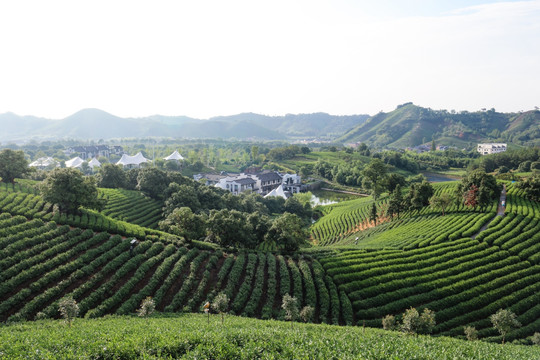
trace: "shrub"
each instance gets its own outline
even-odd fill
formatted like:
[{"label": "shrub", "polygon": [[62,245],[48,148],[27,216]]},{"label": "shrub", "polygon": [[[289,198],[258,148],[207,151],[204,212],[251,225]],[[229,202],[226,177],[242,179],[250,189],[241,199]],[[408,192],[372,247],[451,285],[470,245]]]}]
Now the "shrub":
[{"label": "shrub", "polygon": [[506,334],[513,329],[521,326],[520,322],[516,319],[516,315],[512,311],[504,309],[505,310],[501,309],[496,313],[490,316],[490,319],[492,323],[494,328],[498,330],[502,337],[502,342],[504,345]]},{"label": "shrub", "polygon": [[468,341],[473,341],[478,339],[478,332],[475,327],[467,326],[464,327],[464,332]]},{"label": "shrub", "polygon": [[534,343],[532,344],[539,345],[540,347],[540,334],[539,332],[535,332],[531,339],[531,341]]},{"label": "shrub", "polygon": [[139,317],[147,317],[151,315],[155,310],[156,305],[155,304],[154,300],[149,296],[144,299],[141,304],[140,308],[137,312]]},{"label": "shrub", "polygon": [[309,306],[305,306],[300,312],[300,315],[301,319],[305,322],[311,322],[313,318],[314,312],[314,308],[308,305]]},{"label": "shrub", "polygon": [[221,321],[223,325],[224,319],[224,315],[227,311],[229,304],[229,299],[227,295],[223,293],[219,293],[214,299],[213,303],[212,304],[212,308],[221,314]]},{"label": "shrub", "polygon": [[401,328],[405,332],[410,334],[423,333],[431,333],[435,325],[435,313],[429,309],[425,308],[421,316],[415,308],[411,307],[410,309],[407,309],[403,315],[403,320]]},{"label": "shrub", "polygon": [[387,315],[382,319],[382,323],[383,329],[388,330],[395,330],[398,326],[395,316],[391,315]]},{"label": "shrub", "polygon": [[73,319],[77,317],[79,312],[79,307],[75,300],[72,298],[65,298],[60,301],[58,305],[59,311],[62,317],[67,321],[70,326]]},{"label": "shrub", "polygon": [[285,294],[282,301],[282,308],[285,310],[286,314],[285,318],[291,321],[291,328],[293,321],[299,316],[298,302],[296,297],[293,297],[288,294]]}]

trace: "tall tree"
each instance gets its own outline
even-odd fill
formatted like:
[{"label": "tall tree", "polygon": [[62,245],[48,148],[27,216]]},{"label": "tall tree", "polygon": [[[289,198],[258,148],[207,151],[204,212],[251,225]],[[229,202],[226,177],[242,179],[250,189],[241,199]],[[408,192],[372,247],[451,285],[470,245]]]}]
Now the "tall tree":
[{"label": "tall tree", "polygon": [[284,250],[292,252],[297,250],[305,241],[308,235],[306,231],[303,227],[303,220],[296,215],[288,213],[285,213],[274,220],[264,240],[271,241],[275,241],[278,246],[282,246]]},{"label": "tall tree", "polygon": [[376,227],[378,217],[377,208],[375,204],[373,201],[370,213],[370,217],[369,218],[373,223]]},{"label": "tall tree", "polygon": [[57,168],[50,172],[47,177],[40,186],[40,190],[44,201],[57,204],[61,212],[75,213],[81,206],[94,209],[102,209],[103,203],[98,198],[97,188],[93,177],[84,177],[80,171],[72,168]]},{"label": "tall tree", "polygon": [[430,199],[430,206],[434,208],[440,208],[442,212],[442,215],[445,216],[445,210],[453,201],[453,200],[452,196],[448,193],[444,193],[439,196],[432,196]]},{"label": "tall tree", "polygon": [[394,190],[391,195],[388,203],[387,214],[389,216],[393,219],[393,216],[397,214],[399,220],[399,215],[400,213],[403,209],[404,204],[403,203],[403,199],[401,191],[401,186],[398,184]]},{"label": "tall tree", "polygon": [[127,178],[126,173],[120,166],[107,163],[101,166],[97,175],[97,184],[99,187],[110,188],[122,188],[126,187]]},{"label": "tall tree", "polygon": [[184,237],[187,242],[201,238],[205,235],[205,230],[206,220],[204,215],[198,215],[193,213],[189,207],[175,208],[170,215],[164,220],[159,223],[161,229],[170,233]]},{"label": "tall tree", "polygon": [[139,171],[137,178],[137,184],[136,188],[146,194],[152,198],[157,199],[162,199],[164,193],[166,189],[169,184],[169,180],[165,172],[156,168],[147,168]]},{"label": "tall tree", "polygon": [[480,169],[478,169],[471,172],[465,176],[460,184],[456,189],[457,195],[459,198],[463,199],[465,205],[474,207],[479,206],[484,209],[494,200],[498,198],[501,190],[501,186],[497,184],[495,177],[486,173],[486,172]]},{"label": "tall tree", "polygon": [[362,171],[363,178],[362,185],[365,189],[370,189],[375,201],[378,197],[384,190],[386,182],[387,166],[379,158],[374,158]]},{"label": "tall tree", "polygon": [[1,181],[14,183],[15,178],[19,178],[30,172],[32,170],[28,167],[28,163],[24,156],[24,152],[19,150],[20,151],[16,151],[9,149],[5,149],[0,152],[0,177]]}]

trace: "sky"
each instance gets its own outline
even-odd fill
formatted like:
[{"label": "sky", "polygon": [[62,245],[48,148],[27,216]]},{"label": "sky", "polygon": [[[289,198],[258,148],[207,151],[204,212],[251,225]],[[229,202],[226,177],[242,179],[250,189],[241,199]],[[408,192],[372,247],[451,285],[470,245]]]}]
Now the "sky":
[{"label": "sky", "polygon": [[249,112],[271,115],[322,112],[338,115],[369,114],[392,111],[397,105],[408,102],[435,109],[476,111],[485,108],[508,112],[533,109],[540,101],[540,0],[521,1],[435,0],[270,0],[124,1],[34,0],[0,1],[0,111],[56,119],[68,116],[84,108],[98,108],[121,117],[142,117],[152,115],[183,115],[200,118]]}]

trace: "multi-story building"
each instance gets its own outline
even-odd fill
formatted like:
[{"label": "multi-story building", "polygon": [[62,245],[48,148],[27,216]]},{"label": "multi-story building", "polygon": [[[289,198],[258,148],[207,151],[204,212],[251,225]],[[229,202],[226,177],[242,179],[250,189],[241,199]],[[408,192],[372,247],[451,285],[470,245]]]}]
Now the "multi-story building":
[{"label": "multi-story building", "polygon": [[478,144],[477,151],[481,153],[482,155],[486,155],[496,153],[504,152],[507,148],[507,144],[503,143],[486,143],[484,144]]}]

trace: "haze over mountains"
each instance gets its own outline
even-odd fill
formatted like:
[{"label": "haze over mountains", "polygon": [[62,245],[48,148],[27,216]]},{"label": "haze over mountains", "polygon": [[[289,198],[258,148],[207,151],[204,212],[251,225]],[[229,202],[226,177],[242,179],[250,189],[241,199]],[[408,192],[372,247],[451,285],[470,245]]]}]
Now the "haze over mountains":
[{"label": "haze over mountains", "polygon": [[0,142],[37,140],[69,139],[100,139],[153,137],[242,139],[259,140],[286,140],[315,138],[343,143],[363,142],[378,148],[399,148],[410,147],[435,140],[438,144],[461,146],[483,141],[502,141],[531,146],[540,144],[540,111],[534,110],[517,113],[500,113],[492,109],[475,112],[434,110],[407,103],[386,114],[382,112],[373,116],[364,115],[337,116],[323,113],[271,116],[249,113],[211,118],[206,120],[196,119],[184,116],[165,116],[157,115],[140,118],[121,118],[98,109],[85,109],[61,120],[52,120],[30,116],[21,116],[11,113],[0,114]]},{"label": "haze over mountains", "polygon": [[293,137],[317,137],[334,138],[342,135],[348,130],[366,120],[370,115],[336,116],[322,113],[276,116],[271,116],[249,113],[211,118],[207,120],[196,119],[183,116],[165,116],[157,115],[140,118],[121,118],[98,109],[84,109],[66,118],[59,120],[51,120],[30,116],[21,116],[11,113],[0,114],[0,125],[2,129],[0,136],[0,141],[21,141],[33,138],[38,140],[66,138],[99,139],[138,137],[216,138],[233,139],[283,140]]}]

